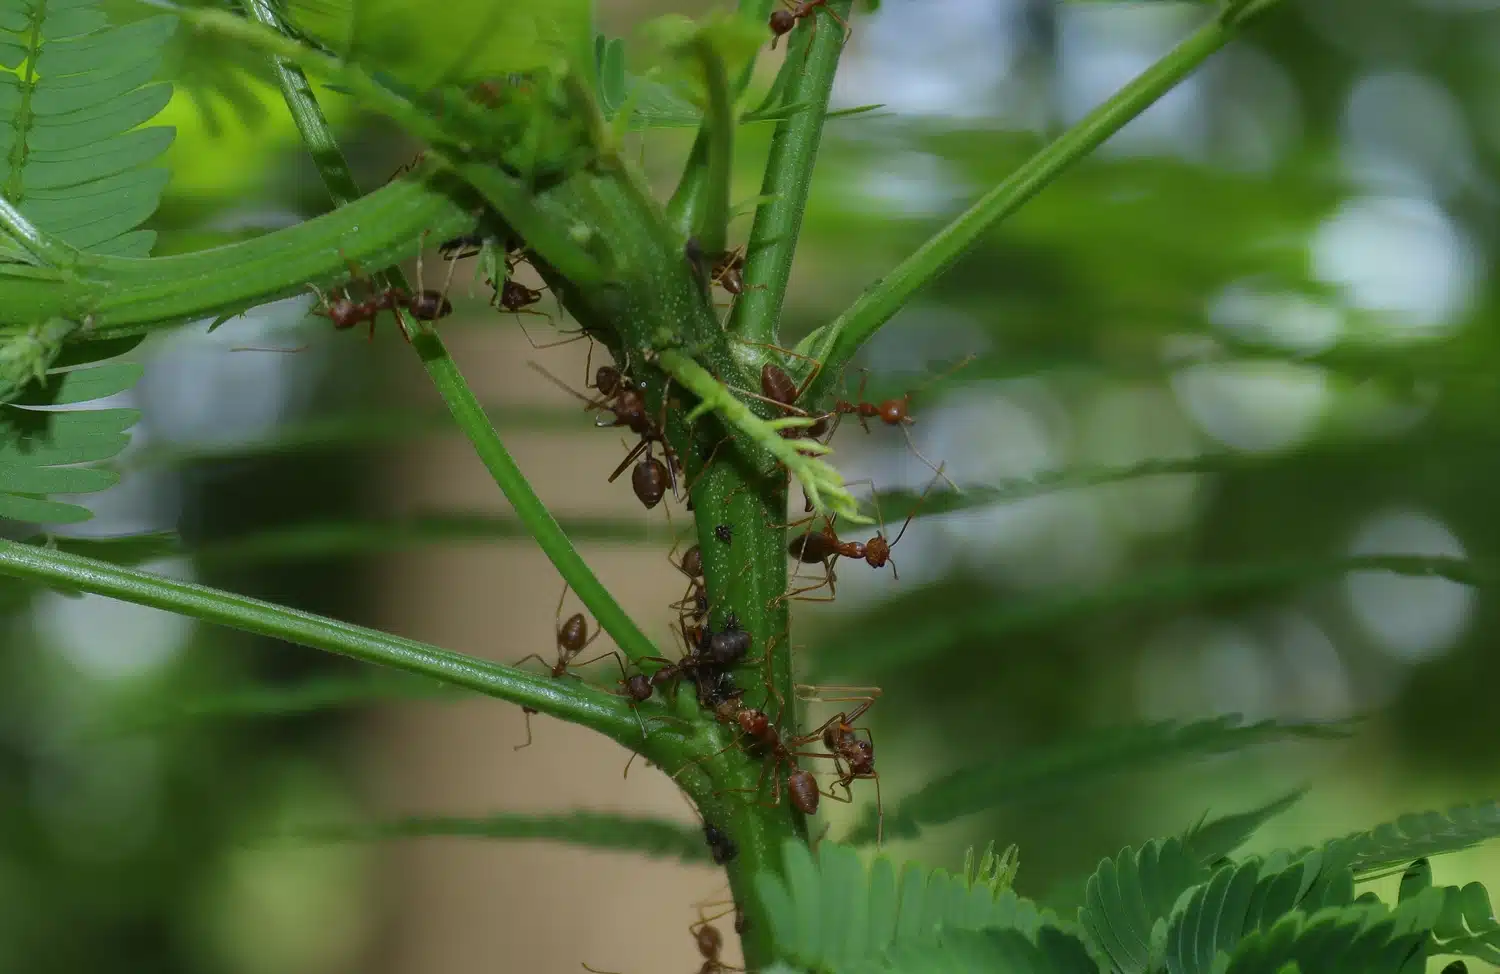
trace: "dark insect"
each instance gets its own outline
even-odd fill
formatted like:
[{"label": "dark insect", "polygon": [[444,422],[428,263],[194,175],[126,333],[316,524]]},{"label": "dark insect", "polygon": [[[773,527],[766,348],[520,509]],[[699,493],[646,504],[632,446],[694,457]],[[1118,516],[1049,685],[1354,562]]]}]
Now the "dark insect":
[{"label": "dark insect", "polygon": [[704,823],[704,835],[713,860],[716,865],[724,865],[733,860],[738,854],[737,846],[727,833],[712,824]]},{"label": "dark insect", "polygon": [[[441,292],[425,289],[422,284],[423,263],[420,250],[417,259],[418,291],[414,294],[393,286],[373,294],[364,301],[354,301],[346,292],[331,300],[313,285],[308,285],[319,298],[319,305],[311,314],[329,318],[336,329],[345,330],[366,322],[369,327],[368,338],[373,339],[378,316],[383,312],[391,312],[400,324],[399,310],[405,310],[418,320],[433,321],[451,314],[452,307],[446,296],[453,275],[451,266]],[[361,277],[358,267],[351,262],[348,267],[355,278]],[[403,335],[410,341],[403,324]]]},{"label": "dark insect", "polygon": [[880,531],[867,542],[842,541],[837,534],[831,518],[825,518],[823,530],[815,533],[808,531],[789,542],[788,554],[806,564],[822,564],[825,569],[825,578],[817,584],[791,591],[781,598],[805,597],[804,593],[828,587],[830,591],[829,597],[812,601],[830,601],[836,596],[836,577],[832,564],[840,557],[864,561],[876,570],[890,563],[894,578],[900,579],[890,553],[892,548],[898,543],[929,492],[943,473],[939,466],[938,476],[932,480],[910,512],[895,540],[887,541],[882,518]]},{"label": "dark insect", "polygon": [[[775,11],[770,15],[768,23],[773,36],[771,47],[774,49],[779,38],[787,34],[803,19],[814,16],[817,9],[821,8],[844,28],[846,42],[852,30],[844,19],[826,5],[827,0],[783,0],[788,9]],[[814,30],[817,23],[814,19]]]},{"label": "dark insect", "polygon": [[725,523],[714,526],[714,535],[717,540],[727,545],[732,543],[733,534],[732,531],[732,525]]}]

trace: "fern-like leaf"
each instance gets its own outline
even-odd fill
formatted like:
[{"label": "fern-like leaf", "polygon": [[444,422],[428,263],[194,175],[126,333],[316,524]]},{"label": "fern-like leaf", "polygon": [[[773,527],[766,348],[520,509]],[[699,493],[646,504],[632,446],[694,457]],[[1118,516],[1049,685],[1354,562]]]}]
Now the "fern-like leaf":
[{"label": "fern-like leaf", "polygon": [[1367,831],[1354,833],[1347,837],[1354,846],[1353,868],[1356,874],[1363,875],[1400,865],[1421,857],[1430,857],[1463,850],[1500,835],[1500,802],[1491,801],[1476,804],[1456,806],[1445,812],[1431,811],[1405,815]]},{"label": "fern-like leaf", "polygon": [[1032,939],[1044,925],[1058,926],[1057,918],[1007,889],[997,893],[987,884],[970,885],[964,876],[907,863],[898,877],[891,861],[882,855],[866,870],[852,848],[832,842],[821,842],[816,859],[801,842],[788,841],[784,847],[785,879],[767,872],[756,878],[783,957],[810,969],[840,971],[879,962],[881,954],[895,946],[932,940],[939,931],[1013,929]]},{"label": "fern-like leaf", "polygon": [[80,505],[49,499],[48,495],[92,493],[116,484],[120,476],[114,471],[79,465],[97,463],[118,455],[129,442],[128,430],[139,419],[137,410],[116,408],[56,410],[51,407],[93,399],[129,388],[141,376],[140,366],[128,363],[110,363],[62,371],[90,352],[118,354],[119,343],[77,346],[56,357],[60,365],[44,373],[44,381],[31,386],[11,402],[0,403],[0,518],[33,523],[74,523],[89,519],[92,513]]},{"label": "fern-like leaf", "polygon": [[[1183,724],[1171,721],[1096,732],[1075,741],[999,759],[992,755],[981,762],[943,776],[901,800],[885,817],[886,836],[915,837],[923,825],[933,825],[1013,802],[1046,796],[1095,781],[1103,776],[1189,758],[1226,753],[1266,743],[1290,739],[1333,739],[1348,736],[1357,724],[1349,721],[1282,722],[1269,720],[1245,725],[1237,714]],[[856,828],[847,841],[868,841],[874,838],[874,822],[872,814]]]},{"label": "fern-like leaf", "polygon": [[[170,84],[152,84],[177,19],[159,15],[112,28],[94,0],[0,0],[0,63],[16,72],[0,72],[0,112],[10,124],[0,129],[0,192],[37,230],[75,248],[98,254],[146,257],[155,233],[136,229],[157,209],[168,171],[151,166],[175,137],[172,127],[143,127],[171,98]],[[117,482],[113,472],[72,465],[108,460],[124,448],[135,412],[112,409],[44,413],[24,407],[87,402],[128,389],[140,377],[139,367],[131,364],[96,365],[127,351],[133,342],[80,343],[64,353],[64,342],[82,338],[87,323],[60,319],[44,322],[0,321],[0,518],[47,523],[72,523],[90,517],[85,507],[47,499],[47,494],[96,492]]]},{"label": "fern-like leaf", "polygon": [[35,227],[83,251],[124,256],[146,256],[154,240],[154,233],[134,229],[155,212],[168,175],[165,169],[149,167],[171,143],[176,131],[169,127],[140,127],[164,108],[172,95],[169,83],[150,84],[160,68],[162,54],[177,22],[173,16],[156,16],[111,28],[92,2],[62,4],[37,0],[0,0],[0,41],[21,60],[26,65],[20,74],[0,73],[0,105],[8,107],[11,141],[0,163],[0,184],[6,197]]},{"label": "fern-like leaf", "polygon": [[616,851],[638,852],[654,858],[673,857],[687,863],[709,862],[712,858],[701,828],[662,819],[628,816],[580,810],[568,813],[544,815],[502,814],[479,818],[440,817],[412,818],[367,825],[337,825],[298,830],[284,835],[289,840],[313,842],[357,842],[432,837],[449,837],[506,840],[542,840]]},{"label": "fern-like leaf", "polygon": [[836,972],[852,971],[861,974],[971,974],[982,971],[988,974],[1097,974],[1098,968],[1077,938],[1055,928],[1044,927],[1039,930],[1035,942],[1016,930],[949,930],[927,939],[903,942],[890,948],[879,958],[866,960],[852,966],[831,968]]},{"label": "fern-like leaf", "polygon": [[1397,918],[1388,916],[1378,903],[1329,908],[1312,914],[1292,913],[1277,922],[1269,930],[1253,932],[1242,941],[1228,963],[1223,974],[1284,974],[1289,970],[1306,974],[1410,974],[1409,961],[1419,953],[1425,934],[1405,929]]},{"label": "fern-like leaf", "polygon": [[1478,959],[1493,965],[1500,965],[1500,921],[1496,917],[1486,890],[1481,883],[1473,882],[1461,887],[1447,887],[1437,891],[1442,894],[1441,912],[1432,930],[1431,952],[1437,954],[1456,954]]},{"label": "fern-like leaf", "polygon": [[132,710],[102,718],[90,729],[93,735],[110,735],[130,732],[151,731],[199,721],[288,717],[394,701],[438,699],[455,699],[467,693],[433,681],[402,674],[375,671],[368,673],[322,677],[287,686],[247,687],[199,697],[182,697],[169,703],[154,700],[148,709]]},{"label": "fern-like leaf", "polygon": [[1177,899],[1186,891],[1209,878],[1209,871],[1189,852],[1180,839],[1152,840],[1138,850],[1124,848],[1116,857],[1103,859],[1086,884],[1084,905],[1079,912],[1079,923],[1095,955],[1108,960],[1112,970],[1127,974],[1143,974],[1156,968],[1165,937],[1165,924]]},{"label": "fern-like leaf", "polygon": [[1195,858],[1206,865],[1212,865],[1248,840],[1251,835],[1269,820],[1295,804],[1307,791],[1303,788],[1272,800],[1260,807],[1210,820],[1204,819],[1185,833],[1183,841]]}]

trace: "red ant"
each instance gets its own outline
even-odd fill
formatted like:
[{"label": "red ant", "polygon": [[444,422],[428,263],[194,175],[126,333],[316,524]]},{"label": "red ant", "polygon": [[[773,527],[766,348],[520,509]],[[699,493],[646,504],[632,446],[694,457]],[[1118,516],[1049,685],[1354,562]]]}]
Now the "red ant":
[{"label": "red ant", "polygon": [[[853,30],[844,19],[827,5],[827,0],[782,0],[788,9],[773,11],[767,22],[773,35],[771,46],[774,49],[779,38],[793,30],[798,22],[814,15],[816,10],[821,8],[844,28],[846,43]],[[813,30],[816,29],[816,20],[814,16]]]},{"label": "red ant", "polygon": [[[851,782],[860,779],[869,779],[875,781],[877,814],[877,846],[883,840],[883,811],[878,774],[875,770],[873,738],[867,728],[854,728],[853,723],[872,707],[881,690],[877,687],[836,686],[818,687],[799,684],[796,689],[801,699],[825,703],[858,702],[859,706],[850,712],[836,714],[805,738],[795,739],[798,744],[820,739],[834,760],[838,779],[826,794],[837,800],[852,802]],[[820,691],[835,691],[858,694],[851,696],[824,696]],[[832,793],[833,786],[842,786],[845,792],[842,800]],[[865,734],[864,740],[855,735],[861,731]]]},{"label": "red ant", "polygon": [[[570,667],[587,665],[609,656],[614,656],[620,664],[623,674],[624,666],[615,650],[579,663],[574,662],[577,656],[600,635],[602,629],[596,629],[592,635],[588,634],[585,616],[581,613],[575,613],[566,620],[562,620],[561,611],[570,587],[565,583],[556,611],[557,625],[555,637],[558,652],[556,662],[550,663],[537,653],[528,654],[515,662],[516,667],[534,658],[549,668],[553,678],[578,675],[570,672]],[[527,733],[527,743],[514,749],[519,750],[531,744],[530,713],[523,707],[526,719]],[[643,737],[646,732],[642,724]]]},{"label": "red ant", "polygon": [[900,579],[890,550],[902,539],[905,531],[942,473],[942,467],[913,507],[894,540],[887,541],[876,495],[872,492],[872,498],[882,529],[867,542],[842,541],[837,534],[831,517],[825,519],[822,531],[815,533],[810,531],[790,541],[787,552],[804,564],[824,564],[825,579],[816,585],[794,590],[779,597],[777,601],[797,597],[807,598],[802,594],[828,586],[830,594],[827,598],[807,599],[813,601],[832,601],[836,596],[836,577],[832,564],[840,557],[864,561],[876,570],[890,564],[895,581]]},{"label": "red ant", "polygon": [[[579,393],[535,362],[529,362],[531,367],[558,386],[585,403],[586,408],[607,410],[615,415],[614,422],[605,424],[596,421],[597,426],[626,426],[640,436],[640,441],[626,456],[608,478],[611,483],[643,452],[648,451],[651,443],[660,443],[667,458],[666,471],[675,497],[677,490],[676,471],[681,467],[660,429],[647,413],[644,399],[632,381],[626,379],[612,366],[601,366],[596,377],[596,387],[604,394],[602,399],[591,399]],[[659,473],[654,466],[646,476],[654,478]],[[660,461],[651,460],[648,452],[647,463],[662,466]],[[647,499],[637,490],[638,498],[646,503]]]},{"label": "red ant", "polygon": [[[320,307],[313,309],[312,314],[329,318],[336,329],[348,329],[362,323],[369,324],[369,339],[373,339],[378,315],[385,310],[396,315],[400,325],[399,310],[405,310],[417,319],[431,322],[452,313],[452,307],[446,296],[453,274],[451,265],[442,292],[427,290],[422,285],[423,269],[422,258],[420,250],[417,257],[418,292],[413,294],[392,285],[361,302],[353,300],[346,291],[331,301],[314,285],[308,285],[319,298]],[[349,261],[350,274],[356,278],[361,276],[357,265]],[[410,342],[410,337],[402,323],[403,334]]]},{"label": "red ant", "polygon": [[[725,964],[721,958],[724,942],[722,934],[712,923],[712,919],[704,919],[700,908],[700,920],[688,928],[704,961],[697,974],[721,974],[725,972],[742,971],[746,969]],[[593,974],[616,974],[593,968],[584,962],[582,966]]]}]

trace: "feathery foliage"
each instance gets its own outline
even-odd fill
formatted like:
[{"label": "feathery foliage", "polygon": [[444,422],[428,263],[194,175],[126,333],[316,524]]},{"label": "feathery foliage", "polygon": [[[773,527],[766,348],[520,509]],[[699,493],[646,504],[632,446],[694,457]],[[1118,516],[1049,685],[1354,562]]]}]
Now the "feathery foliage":
[{"label": "feathery foliage", "polygon": [[1357,875],[1376,872],[1416,859],[1456,852],[1500,836],[1500,802],[1489,801],[1476,804],[1455,806],[1444,812],[1432,811],[1403,815],[1392,821],[1346,837],[1354,849],[1352,866]]},{"label": "feathery foliage", "polygon": [[[1074,741],[1029,751],[1001,760],[990,758],[935,779],[899,801],[884,821],[887,836],[917,836],[921,826],[941,824],[995,806],[1040,798],[1079,787],[1100,777],[1168,762],[1231,752],[1276,741],[1337,739],[1351,734],[1356,724],[1348,721],[1285,722],[1269,720],[1246,724],[1235,714],[1185,724],[1169,721],[1096,732]],[[852,832],[849,841],[867,841],[874,838],[874,819],[871,815]]]},{"label": "feathery foliage", "polygon": [[536,840],[558,842],[604,850],[634,852],[653,858],[675,858],[685,863],[710,862],[710,852],[700,828],[667,820],[578,810],[564,813],[533,815],[511,813],[482,817],[416,817],[381,823],[313,827],[293,831],[284,837],[291,840],[313,842],[361,842],[417,838],[444,837],[502,840]]},{"label": "feathery foliage", "polygon": [[[172,16],[157,16],[112,28],[96,3],[0,0],[0,65],[12,70],[0,72],[0,180],[0,196],[38,231],[69,247],[95,254],[143,256],[151,250],[154,232],[135,229],[156,210],[168,170],[151,166],[175,136],[172,127],[144,127],[171,99],[171,85],[151,82],[160,69],[162,52],[177,23]],[[73,465],[108,460],[124,448],[137,413],[121,409],[39,411],[31,407],[84,403],[126,390],[140,378],[140,367],[126,363],[98,364],[128,351],[135,341],[81,344],[64,354],[64,340],[76,338],[87,326],[63,317],[37,324],[11,319],[0,328],[0,518],[49,523],[77,522],[91,516],[82,506],[48,499],[48,495],[99,491],[118,481],[112,472]],[[37,262],[20,241],[1,234],[0,259],[28,265]],[[0,273],[22,273],[12,264]]]},{"label": "feathery foliage", "polygon": [[828,841],[820,843],[815,859],[804,844],[788,841],[783,849],[785,877],[762,872],[756,881],[767,904],[781,956],[808,968],[831,971],[863,970],[888,950],[929,940],[943,931],[1012,929],[1034,939],[1045,925],[1057,926],[1057,918],[1022,899],[1002,883],[980,882],[974,874],[967,877],[907,863],[898,874],[890,859],[880,855],[867,870],[851,847]]}]

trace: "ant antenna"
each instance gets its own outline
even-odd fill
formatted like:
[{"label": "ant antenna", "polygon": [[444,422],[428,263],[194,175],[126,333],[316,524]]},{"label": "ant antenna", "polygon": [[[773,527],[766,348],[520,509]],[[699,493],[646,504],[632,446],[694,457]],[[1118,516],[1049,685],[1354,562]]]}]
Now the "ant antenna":
[{"label": "ant antenna", "polygon": [[901,538],[917,512],[939,479],[944,478],[943,467],[947,464],[941,464],[937,469],[936,475],[929,483],[910,512],[895,540],[890,543],[893,547]]}]

